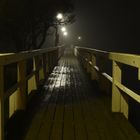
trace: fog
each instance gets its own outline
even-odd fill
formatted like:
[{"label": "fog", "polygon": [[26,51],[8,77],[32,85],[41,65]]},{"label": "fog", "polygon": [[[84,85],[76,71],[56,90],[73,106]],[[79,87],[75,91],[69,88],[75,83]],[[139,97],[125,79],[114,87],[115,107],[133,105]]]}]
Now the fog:
[{"label": "fog", "polygon": [[[139,26],[139,21],[138,17],[139,17],[138,3],[131,2],[118,1],[114,2],[110,1],[97,1],[99,2],[90,1],[82,0],[84,1],[77,0],[76,7],[76,11],[75,11],[77,18],[76,17],[76,22],[68,27],[68,29],[70,33],[68,41],[71,42],[75,43],[79,45],[99,49],[111,51],[115,51],[131,53],[140,53],[139,44],[139,38],[138,40],[139,32],[138,30]],[[77,38],[79,35],[83,37],[82,38],[81,42],[77,41]]]}]

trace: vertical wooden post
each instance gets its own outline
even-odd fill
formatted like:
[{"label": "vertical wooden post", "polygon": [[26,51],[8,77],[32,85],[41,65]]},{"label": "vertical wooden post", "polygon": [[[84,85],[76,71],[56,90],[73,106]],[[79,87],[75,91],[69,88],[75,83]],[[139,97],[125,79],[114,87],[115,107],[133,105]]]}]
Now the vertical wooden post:
[{"label": "vertical wooden post", "polygon": [[56,66],[58,63],[59,53],[59,49],[56,50],[56,51],[55,64]]},{"label": "vertical wooden post", "polygon": [[51,69],[52,71],[55,64],[55,51],[52,51],[51,54],[51,64],[52,62],[51,66],[52,68]]},{"label": "vertical wooden post", "polygon": [[19,86],[19,93],[17,98],[18,98],[17,102],[18,101],[17,105],[18,109],[23,110],[26,108],[27,96],[26,92],[27,88],[26,77],[26,61],[20,61],[18,64],[18,81],[20,85]]},{"label": "vertical wooden post", "polygon": [[87,60],[86,65],[87,73],[90,73],[90,69],[91,67],[89,63],[90,59],[91,61],[91,56],[88,52],[87,54]]},{"label": "vertical wooden post", "polygon": [[121,112],[121,92],[115,84],[115,81],[120,82],[121,82],[121,77],[122,73],[120,64],[116,63],[118,62],[113,61],[113,70],[112,74],[113,76],[112,91],[112,112]]},{"label": "vertical wooden post", "polygon": [[138,80],[140,80],[140,68],[138,68]]},{"label": "vertical wooden post", "polygon": [[35,78],[37,87],[38,89],[39,83],[39,60],[38,56],[35,56],[33,59],[33,69],[35,72]]},{"label": "vertical wooden post", "polygon": [[121,93],[121,92],[115,84],[115,80],[116,81],[121,83],[121,74],[122,72],[120,64],[114,61],[113,62],[113,76],[112,91],[112,112],[119,112],[123,113],[126,118],[128,119],[128,113],[129,107],[128,100],[128,96],[124,94],[123,96]]},{"label": "vertical wooden post", "polygon": [[[97,80],[97,73],[94,68],[91,68],[91,79],[93,80]],[[92,63],[92,67],[96,66],[96,56],[93,54],[91,59]]]},{"label": "vertical wooden post", "polygon": [[0,140],[4,140],[4,67],[2,66],[0,66]]},{"label": "vertical wooden post", "polygon": [[53,66],[52,62],[53,64],[52,59],[52,52],[50,52],[48,53],[49,59],[49,72],[53,71],[52,70],[52,64]]},{"label": "vertical wooden post", "polygon": [[82,62],[83,60],[83,66],[86,70],[87,62],[86,63],[87,54],[86,53],[82,52],[81,55],[83,58]]},{"label": "vertical wooden post", "polygon": [[46,75],[48,75],[50,71],[49,66],[49,56],[47,52],[46,55]]},{"label": "vertical wooden post", "polygon": [[44,77],[46,80],[47,76],[47,68],[46,67],[47,63],[46,58],[46,54],[43,54],[43,67]]}]

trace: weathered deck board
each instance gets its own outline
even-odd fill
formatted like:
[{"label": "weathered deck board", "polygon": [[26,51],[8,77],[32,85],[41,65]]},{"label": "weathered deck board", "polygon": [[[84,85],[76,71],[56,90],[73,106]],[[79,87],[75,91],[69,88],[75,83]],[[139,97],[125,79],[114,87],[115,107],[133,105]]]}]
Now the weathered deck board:
[{"label": "weathered deck board", "polygon": [[97,93],[95,85],[91,85],[88,80],[84,73],[80,67],[76,59],[68,49],[67,49],[64,56],[61,59],[58,66],[55,67],[53,71],[45,85],[46,91],[44,97],[43,102],[40,108],[34,117],[31,125],[26,135],[24,140],[126,140],[126,139],[130,140],[134,139],[136,140],[140,140],[140,136],[135,130],[125,119],[121,114],[113,115],[109,109],[110,102],[109,104],[110,99],[100,94],[102,93]]}]

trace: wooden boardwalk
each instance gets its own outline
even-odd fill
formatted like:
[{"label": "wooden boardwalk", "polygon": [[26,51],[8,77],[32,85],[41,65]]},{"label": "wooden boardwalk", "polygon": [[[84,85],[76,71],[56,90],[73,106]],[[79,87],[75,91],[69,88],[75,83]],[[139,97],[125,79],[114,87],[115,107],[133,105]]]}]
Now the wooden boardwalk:
[{"label": "wooden boardwalk", "polygon": [[25,140],[140,140],[140,136],[136,131],[127,121],[121,114],[115,114],[111,113],[110,108],[110,101],[109,97],[106,97],[96,92],[98,91],[96,86],[90,84],[88,78],[84,74],[84,73],[80,67],[78,62],[76,58],[72,54],[69,50],[66,50],[65,55],[61,59],[58,65],[54,69],[47,81],[44,87],[45,89],[44,97],[42,103],[40,107],[36,113],[33,118],[30,126],[24,139]]}]

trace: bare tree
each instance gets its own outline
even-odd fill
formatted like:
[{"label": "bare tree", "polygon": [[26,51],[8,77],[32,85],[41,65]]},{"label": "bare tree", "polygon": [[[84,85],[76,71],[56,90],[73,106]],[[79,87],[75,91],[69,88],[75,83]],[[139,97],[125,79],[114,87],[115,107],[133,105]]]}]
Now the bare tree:
[{"label": "bare tree", "polygon": [[[40,48],[44,42],[47,34],[48,29],[52,26],[55,27],[59,24],[60,25],[68,24],[74,21],[75,16],[76,15],[72,14],[74,9],[74,0],[11,0],[5,0],[5,3],[3,3],[3,8],[0,12],[0,26],[6,30],[8,31],[11,36],[11,37],[15,42],[16,50],[18,51],[36,49]],[[63,21],[59,22],[56,20],[56,14],[61,11],[64,15],[64,17],[65,17]]]}]

